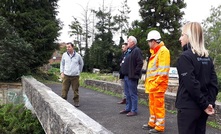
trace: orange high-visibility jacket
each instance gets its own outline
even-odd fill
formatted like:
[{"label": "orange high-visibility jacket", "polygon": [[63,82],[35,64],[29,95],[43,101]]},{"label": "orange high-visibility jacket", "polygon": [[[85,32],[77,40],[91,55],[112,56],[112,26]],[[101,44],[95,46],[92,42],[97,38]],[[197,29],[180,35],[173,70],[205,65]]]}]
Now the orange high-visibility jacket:
[{"label": "orange high-visibility jacket", "polygon": [[165,47],[164,43],[161,41],[159,45],[155,48],[154,49],[150,49],[151,55],[150,60],[149,58],[148,69],[146,74],[145,87],[145,93],[152,93],[161,92],[165,92],[168,86],[168,82],[169,76],[168,77],[170,66],[170,54],[169,50]]}]

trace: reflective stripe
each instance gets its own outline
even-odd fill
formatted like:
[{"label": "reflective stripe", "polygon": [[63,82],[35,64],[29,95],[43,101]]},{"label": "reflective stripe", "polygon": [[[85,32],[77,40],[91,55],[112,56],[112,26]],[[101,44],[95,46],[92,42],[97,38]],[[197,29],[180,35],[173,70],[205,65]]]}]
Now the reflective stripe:
[{"label": "reflective stripe", "polygon": [[157,118],[153,115],[152,114],[149,118],[149,122],[155,122],[155,118]]},{"label": "reflective stripe", "polygon": [[165,126],[165,119],[163,118],[158,118],[156,121],[156,126]]},{"label": "reflective stripe", "polygon": [[148,72],[153,71],[151,70],[162,69],[170,69],[170,66],[158,66],[158,69],[157,67],[153,67],[149,69],[148,68]]},{"label": "reflective stripe", "polygon": [[150,74],[149,75],[148,73],[147,78],[153,76],[160,75],[161,76],[168,75],[170,73],[168,72],[155,72]]},{"label": "reflective stripe", "polygon": [[156,116],[154,115],[150,115],[150,118],[156,118]]},{"label": "reflective stripe", "polygon": [[158,66],[158,68],[165,69],[169,68],[168,69],[171,67],[169,66]]}]

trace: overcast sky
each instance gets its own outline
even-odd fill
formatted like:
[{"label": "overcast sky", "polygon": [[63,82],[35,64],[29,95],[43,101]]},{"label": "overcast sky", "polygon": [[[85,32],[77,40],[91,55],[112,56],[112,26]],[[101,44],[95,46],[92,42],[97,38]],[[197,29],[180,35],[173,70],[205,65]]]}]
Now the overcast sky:
[{"label": "overcast sky", "polygon": [[[103,0],[78,0],[80,1],[72,0],[59,0],[58,4],[59,6],[58,10],[59,12],[58,17],[63,23],[63,29],[59,32],[61,32],[61,34],[59,38],[59,42],[69,42],[73,40],[69,36],[68,31],[70,31],[69,26],[67,25],[71,24],[71,21],[73,21],[73,16],[77,18],[82,18],[84,11],[85,10],[83,10],[86,6],[88,2],[89,8],[96,9],[102,5],[103,1]],[[184,20],[189,21],[194,21],[201,22],[207,18],[210,14],[210,10],[212,6],[216,7],[221,4],[221,0],[184,0],[187,4],[187,6],[184,10],[185,13]],[[130,18],[129,22],[132,22],[133,20],[140,19],[138,10],[140,8],[137,2],[141,0],[128,0],[128,4],[130,8],[131,12],[129,16]],[[113,12],[117,12],[117,11],[121,4],[124,0],[104,0],[104,2],[106,6],[112,5]]]}]

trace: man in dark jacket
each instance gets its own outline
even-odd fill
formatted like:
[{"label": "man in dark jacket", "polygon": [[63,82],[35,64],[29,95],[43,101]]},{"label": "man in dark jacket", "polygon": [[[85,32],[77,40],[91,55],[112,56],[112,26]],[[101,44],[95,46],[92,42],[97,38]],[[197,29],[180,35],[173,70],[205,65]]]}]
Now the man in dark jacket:
[{"label": "man in dark jacket", "polygon": [[126,54],[122,62],[122,67],[121,65],[122,71],[123,76],[124,74],[125,85],[124,89],[126,96],[126,106],[124,110],[120,111],[120,114],[127,114],[127,116],[133,116],[137,115],[138,110],[137,108],[138,102],[138,98],[137,89],[138,81],[141,77],[141,71],[143,64],[143,59],[142,54],[140,49],[136,46],[137,42],[136,38],[134,36],[130,36],[128,39],[128,49]]},{"label": "man in dark jacket", "polygon": [[[124,76],[121,71],[123,69],[121,68],[119,72],[119,77],[121,84],[120,82],[122,89],[122,99],[119,103],[118,101],[118,104],[126,104],[126,96],[124,92]],[[120,68],[122,64],[122,62],[126,54],[127,50],[127,43],[123,43],[122,46],[122,55],[120,61]]]}]

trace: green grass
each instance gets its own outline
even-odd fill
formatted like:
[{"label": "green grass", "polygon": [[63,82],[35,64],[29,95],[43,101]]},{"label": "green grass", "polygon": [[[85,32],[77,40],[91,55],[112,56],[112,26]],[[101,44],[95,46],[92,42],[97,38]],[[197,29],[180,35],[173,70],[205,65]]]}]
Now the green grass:
[{"label": "green grass", "polygon": [[215,128],[220,129],[221,131],[221,125],[214,121],[207,121],[207,124],[212,127]]},{"label": "green grass", "polygon": [[219,92],[217,96],[217,101],[221,102],[221,92]]}]

